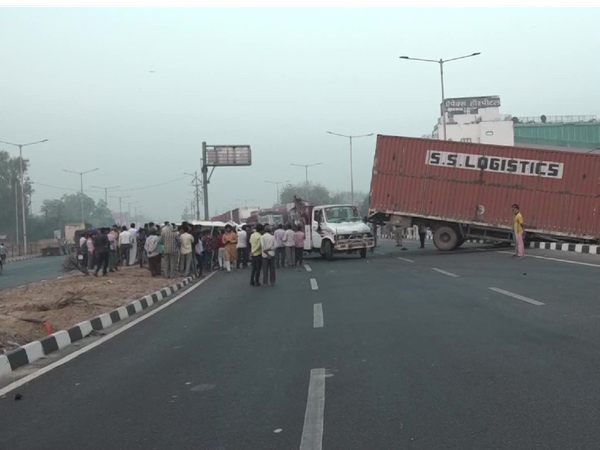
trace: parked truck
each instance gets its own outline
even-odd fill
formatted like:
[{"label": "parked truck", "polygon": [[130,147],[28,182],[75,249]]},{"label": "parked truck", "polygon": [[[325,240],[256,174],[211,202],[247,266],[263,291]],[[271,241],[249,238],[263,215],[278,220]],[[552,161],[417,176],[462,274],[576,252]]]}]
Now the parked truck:
[{"label": "parked truck", "polygon": [[316,206],[312,206],[298,198],[294,196],[294,207],[290,209],[289,216],[291,222],[297,225],[301,225],[305,231],[305,242],[304,251],[318,253],[330,261],[335,253],[358,253],[362,259],[367,256],[367,250],[374,247],[374,238],[370,227],[363,222],[356,206],[343,204]]},{"label": "parked truck", "polygon": [[511,210],[512,204],[518,204],[524,217],[526,239],[597,243],[600,239],[600,156],[584,151],[560,151],[378,135],[375,154],[370,193],[369,221],[380,224],[389,224],[404,228],[417,225],[429,227],[433,233],[433,242],[438,249],[446,251],[458,248],[468,239],[481,239],[493,242],[511,242],[513,218]]}]

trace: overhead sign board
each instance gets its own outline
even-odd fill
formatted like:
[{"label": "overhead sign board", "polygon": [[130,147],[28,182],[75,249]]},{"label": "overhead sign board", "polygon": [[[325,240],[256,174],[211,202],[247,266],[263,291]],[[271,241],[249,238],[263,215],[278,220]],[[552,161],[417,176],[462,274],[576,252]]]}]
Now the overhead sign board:
[{"label": "overhead sign board", "polygon": [[251,148],[247,145],[240,145],[238,146],[214,146],[206,148],[206,166],[247,166],[251,165]]},{"label": "overhead sign board", "polygon": [[500,96],[485,96],[483,97],[474,97],[458,98],[444,99],[444,110],[451,114],[476,114],[480,108],[501,107]]}]

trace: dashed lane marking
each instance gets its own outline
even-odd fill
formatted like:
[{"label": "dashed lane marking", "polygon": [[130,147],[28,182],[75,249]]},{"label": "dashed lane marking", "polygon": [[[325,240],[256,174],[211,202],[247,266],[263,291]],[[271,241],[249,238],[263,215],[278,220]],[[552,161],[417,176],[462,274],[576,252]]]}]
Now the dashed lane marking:
[{"label": "dashed lane marking", "polygon": [[313,305],[313,327],[316,328],[321,328],[324,326],[324,322],[322,304],[318,303]]},{"label": "dashed lane marking", "polygon": [[304,265],[304,266],[307,272],[312,272],[312,271],[311,267],[307,264]]},{"label": "dashed lane marking", "polygon": [[396,259],[410,263],[414,263],[414,261],[406,258],[399,257]]},{"label": "dashed lane marking", "polygon": [[437,272],[451,277],[458,278],[459,276],[459,275],[449,272],[437,268],[433,268],[431,269]]},{"label": "dashed lane marking", "polygon": [[495,292],[518,299],[525,302],[532,304],[536,306],[541,306],[545,305],[545,303],[526,297],[498,288],[494,287],[490,287],[489,289]]},{"label": "dashed lane marking", "polygon": [[323,425],[324,417],[325,391],[325,368],[311,369],[307,403],[301,440],[299,450],[322,450]]},{"label": "dashed lane marking", "polygon": [[[586,266],[591,267],[596,267],[600,268],[600,264],[595,264],[576,261],[560,259],[558,258],[546,257],[534,255],[525,255],[525,258],[532,258],[561,262],[571,264]],[[515,252],[499,251],[497,253],[513,255],[514,253]]]},{"label": "dashed lane marking", "polygon": [[310,279],[311,289],[314,290],[318,290],[319,288],[317,282],[318,281],[314,278],[312,278]]}]

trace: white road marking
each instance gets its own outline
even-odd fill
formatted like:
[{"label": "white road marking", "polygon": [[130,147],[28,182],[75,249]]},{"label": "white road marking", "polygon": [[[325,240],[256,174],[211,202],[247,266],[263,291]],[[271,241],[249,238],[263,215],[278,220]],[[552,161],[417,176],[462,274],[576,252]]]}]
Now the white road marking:
[{"label": "white road marking", "polygon": [[308,264],[304,264],[304,266],[307,272],[312,272],[312,270],[310,266]]},{"label": "white road marking", "polygon": [[458,278],[459,276],[459,275],[449,272],[437,268],[433,268],[431,269],[442,274],[444,274],[448,276]]},{"label": "white road marking", "polygon": [[322,304],[318,303],[313,305],[313,327],[316,328],[322,328],[324,325],[324,320],[323,315]]},{"label": "white road marking", "polygon": [[541,306],[545,305],[545,303],[526,297],[499,288],[491,287],[489,289],[495,292],[499,293],[518,299],[537,306]]},{"label": "white road marking", "polygon": [[186,291],[178,295],[161,306],[134,320],[111,333],[55,362],[0,389],[0,398],[15,389],[28,383],[50,371],[65,364],[83,354],[88,352],[96,347],[126,331],[141,322],[148,319],[162,310],[168,307],[196,289],[213,276],[217,272],[212,272]]},{"label": "white road marking", "polygon": [[310,373],[310,380],[308,392],[308,396],[303,429],[300,446],[300,450],[322,450],[323,423],[324,415],[325,393],[325,368],[319,368],[317,369],[312,369]]},{"label": "white road marking", "polygon": [[[576,261],[560,259],[558,258],[546,257],[534,255],[525,255],[526,258],[531,258],[542,259],[552,261],[562,262],[564,263],[580,265],[592,267],[599,267],[600,269],[600,264],[595,264]],[[515,252],[499,251],[496,253],[508,254],[513,255],[514,253]]]},{"label": "white road marking", "polygon": [[310,278],[311,289],[313,290],[317,290],[319,289],[318,287],[317,280],[314,278]]},{"label": "white road marking", "polygon": [[398,257],[397,259],[407,262],[412,263],[414,263],[414,261],[406,258]]},{"label": "white road marking", "polygon": [[381,255],[385,255],[385,253],[377,251],[374,251],[375,254]]}]

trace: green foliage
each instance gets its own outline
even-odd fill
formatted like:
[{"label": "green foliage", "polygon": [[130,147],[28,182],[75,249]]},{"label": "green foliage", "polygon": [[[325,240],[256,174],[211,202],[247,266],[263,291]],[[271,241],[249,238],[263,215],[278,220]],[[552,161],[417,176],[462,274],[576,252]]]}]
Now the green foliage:
[{"label": "green foliage", "polygon": [[[350,191],[343,191],[332,193],[325,187],[319,184],[308,183],[308,199],[309,203],[315,206],[329,204],[352,204]],[[307,187],[306,183],[300,183],[296,184],[288,184],[280,191],[280,202],[284,204],[293,202],[294,195],[300,197],[305,201],[307,194]],[[361,216],[366,216],[368,208],[368,197],[366,193],[362,192],[354,192],[354,203],[358,208]]]}]

